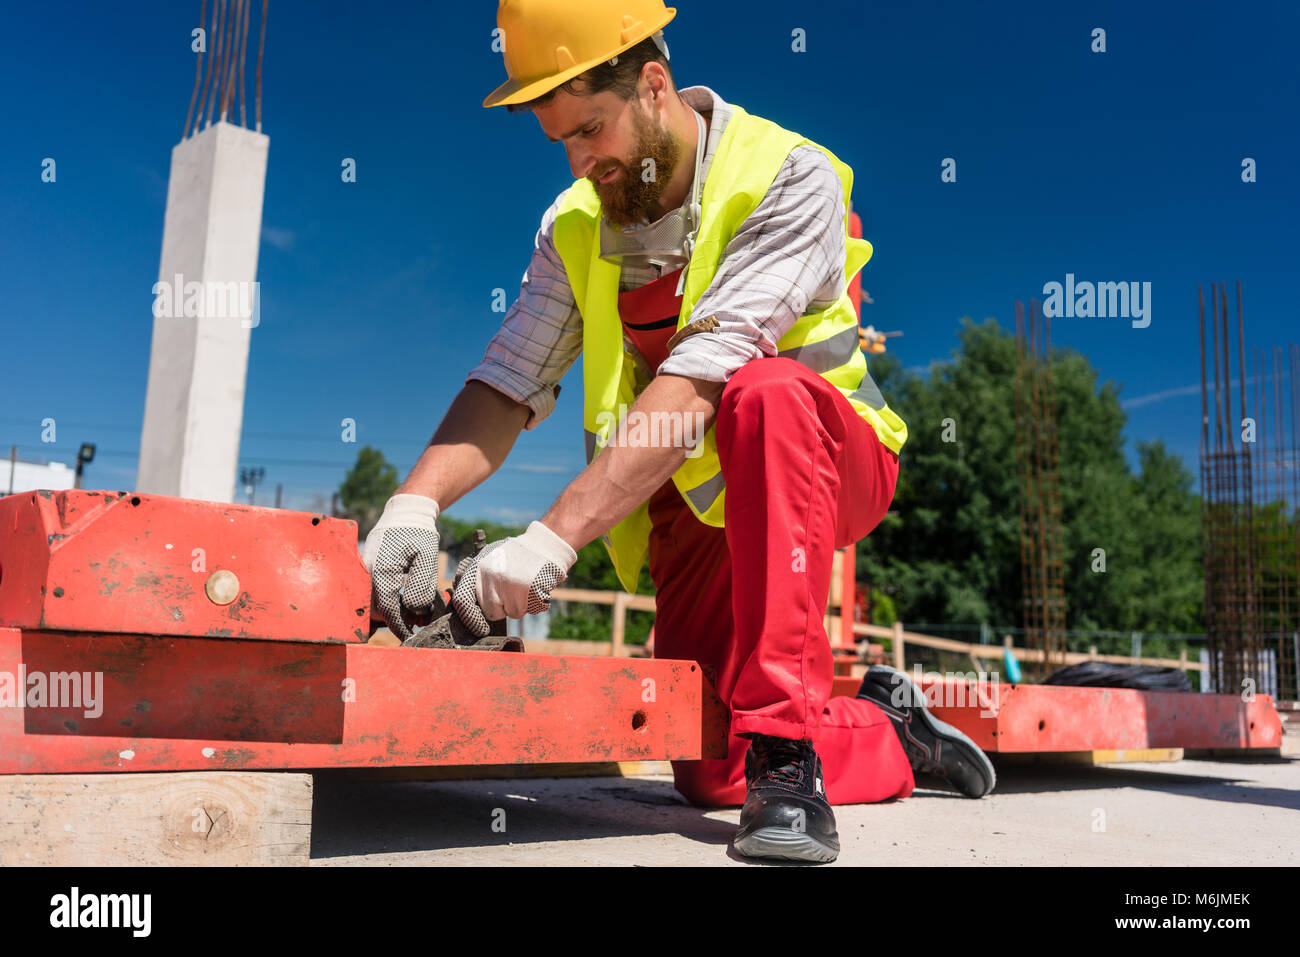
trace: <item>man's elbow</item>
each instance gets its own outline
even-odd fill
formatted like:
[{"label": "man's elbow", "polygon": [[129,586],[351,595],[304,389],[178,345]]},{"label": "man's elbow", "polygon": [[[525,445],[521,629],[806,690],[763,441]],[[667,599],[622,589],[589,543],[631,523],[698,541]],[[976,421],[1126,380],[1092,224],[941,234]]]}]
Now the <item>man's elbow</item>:
[{"label": "man's elbow", "polygon": [[674,383],[674,390],[679,392],[685,402],[685,407],[681,411],[697,412],[702,411],[715,416],[725,387],[725,382],[668,373],[661,373],[658,379]]}]

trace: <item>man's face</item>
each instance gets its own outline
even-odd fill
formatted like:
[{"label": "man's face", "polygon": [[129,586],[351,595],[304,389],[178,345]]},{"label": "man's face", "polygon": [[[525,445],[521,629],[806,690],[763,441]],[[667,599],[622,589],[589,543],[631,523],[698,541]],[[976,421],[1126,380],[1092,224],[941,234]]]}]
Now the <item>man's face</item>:
[{"label": "man's face", "polygon": [[605,217],[615,226],[628,226],[647,216],[665,189],[676,168],[682,151],[679,142],[647,111],[640,97],[625,101],[610,91],[592,96],[578,96],[561,89],[549,103],[534,110],[545,134],[554,142],[564,141],[574,178],[588,178],[599,197]]}]

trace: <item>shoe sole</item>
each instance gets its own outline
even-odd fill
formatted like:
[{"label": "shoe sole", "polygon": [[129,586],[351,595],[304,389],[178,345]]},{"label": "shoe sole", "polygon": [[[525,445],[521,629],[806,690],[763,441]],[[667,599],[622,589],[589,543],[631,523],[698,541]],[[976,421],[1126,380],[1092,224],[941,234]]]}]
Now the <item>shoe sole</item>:
[{"label": "shoe sole", "polygon": [[[996,772],[992,764],[982,750],[961,731],[937,718],[929,711],[921,692],[906,674],[896,669],[889,668],[882,673],[900,675],[903,683],[908,689],[909,700],[913,702],[912,711],[919,716],[927,728],[934,736],[965,753],[969,764],[981,770],[981,775],[987,786],[981,795],[965,795],[977,799],[988,795],[996,787]],[[876,686],[892,692],[892,686],[886,689],[886,683],[872,681]],[[873,666],[884,670],[886,666]],[[879,705],[874,699],[868,699]]]},{"label": "shoe sole", "polygon": [[834,861],[838,857],[839,848],[822,843],[809,834],[776,827],[761,828],[746,836],[735,841],[734,846],[737,852],[744,856],[756,858],[771,858],[795,861],[822,863]]}]

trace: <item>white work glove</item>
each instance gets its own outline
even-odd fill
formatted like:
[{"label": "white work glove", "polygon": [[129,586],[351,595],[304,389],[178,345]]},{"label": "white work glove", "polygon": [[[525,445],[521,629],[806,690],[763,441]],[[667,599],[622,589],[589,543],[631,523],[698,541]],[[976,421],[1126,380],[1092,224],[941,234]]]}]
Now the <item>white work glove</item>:
[{"label": "white work glove", "polygon": [[372,575],[372,602],[394,634],[404,640],[413,635],[404,614],[428,612],[435,600],[438,584],[439,535],[436,524],[440,506],[431,497],[415,494],[396,494],[388,501],[379,520],[367,537],[363,554],[363,562]]},{"label": "white work glove", "polygon": [[578,557],[570,545],[539,521],[533,521],[522,536],[508,538],[488,545],[476,556],[464,559],[458,568],[456,585],[452,598],[452,606],[462,623],[474,634],[485,637],[489,632],[489,622],[509,617],[518,619],[527,614],[536,614],[549,608],[551,590],[566,577]]}]

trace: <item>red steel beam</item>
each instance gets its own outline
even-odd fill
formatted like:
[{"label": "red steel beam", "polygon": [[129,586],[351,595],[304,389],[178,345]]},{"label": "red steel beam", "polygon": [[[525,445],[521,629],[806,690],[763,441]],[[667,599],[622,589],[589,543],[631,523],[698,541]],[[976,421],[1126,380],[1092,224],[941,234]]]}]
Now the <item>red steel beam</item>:
[{"label": "red steel beam", "polygon": [[358,552],[355,522],[310,513],[126,492],[40,490],[0,498],[0,624],[28,629],[288,640],[364,642],[370,635],[370,581]]},{"label": "red steel beam", "polygon": [[[362,644],[166,637],[123,634],[71,634],[0,627],[0,706],[0,739],[0,773],[114,772],[495,764],[722,758],[726,755],[728,715],[698,664],[689,661],[594,658],[371,646]],[[72,699],[69,673],[102,682],[96,702]],[[45,701],[31,698],[37,674],[44,675]]]},{"label": "red steel beam", "polygon": [[[1271,696],[1259,695],[1246,702],[1238,695],[1039,685],[965,682],[931,677],[921,681],[922,690],[935,716],[961,730],[986,752],[1012,753],[1163,748],[1215,749],[1267,749],[1281,746],[1282,725]],[[856,694],[862,682],[857,678],[835,678],[832,695]]]}]

